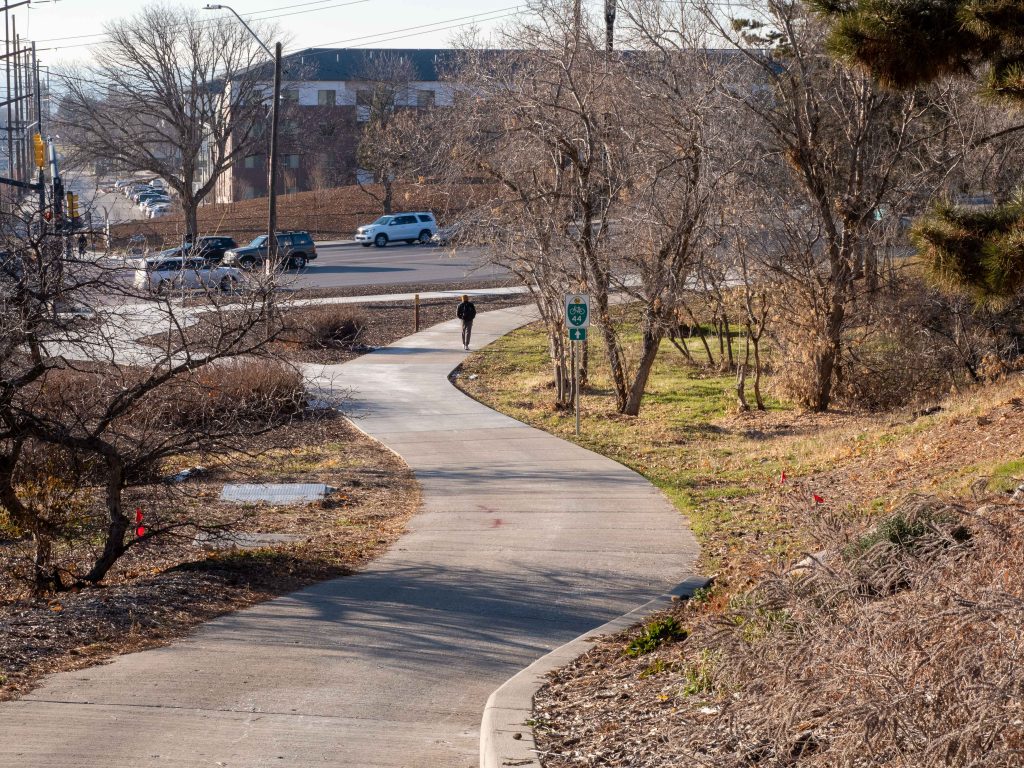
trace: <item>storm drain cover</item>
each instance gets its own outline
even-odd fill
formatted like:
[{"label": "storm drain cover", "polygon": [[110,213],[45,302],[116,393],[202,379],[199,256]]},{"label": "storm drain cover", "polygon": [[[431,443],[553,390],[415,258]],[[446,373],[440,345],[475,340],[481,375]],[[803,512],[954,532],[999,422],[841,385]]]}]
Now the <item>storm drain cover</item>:
[{"label": "storm drain cover", "polygon": [[225,485],[220,496],[220,500],[241,503],[265,503],[277,505],[284,505],[300,503],[310,503],[323,500],[333,489],[325,484],[319,483],[308,483],[306,484],[233,484]]}]

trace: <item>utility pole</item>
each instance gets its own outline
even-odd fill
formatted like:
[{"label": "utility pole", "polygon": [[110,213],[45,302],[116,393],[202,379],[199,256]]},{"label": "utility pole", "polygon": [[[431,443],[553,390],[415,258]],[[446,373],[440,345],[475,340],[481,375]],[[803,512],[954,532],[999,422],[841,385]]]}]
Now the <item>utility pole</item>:
[{"label": "utility pole", "polygon": [[277,42],[273,54],[262,40],[232,7],[222,4],[206,4],[204,10],[226,10],[233,14],[249,33],[267,53],[274,62],[274,76],[271,109],[271,127],[270,148],[268,162],[268,226],[267,257],[264,263],[265,274],[269,276],[277,266],[278,254],[278,247],[276,235],[276,182],[279,111],[282,65],[282,44]]},{"label": "utility pole", "polygon": [[616,17],[616,6],[617,0],[605,0],[606,41],[606,51],[610,53],[614,47],[614,25]]},{"label": "utility pole", "polygon": [[278,41],[275,46],[274,61],[274,72],[273,99],[271,107],[271,139],[268,168],[268,255],[265,264],[265,272],[268,276],[278,267],[278,245],[276,235],[276,187],[278,156],[278,141],[279,109],[282,68],[282,44]]}]

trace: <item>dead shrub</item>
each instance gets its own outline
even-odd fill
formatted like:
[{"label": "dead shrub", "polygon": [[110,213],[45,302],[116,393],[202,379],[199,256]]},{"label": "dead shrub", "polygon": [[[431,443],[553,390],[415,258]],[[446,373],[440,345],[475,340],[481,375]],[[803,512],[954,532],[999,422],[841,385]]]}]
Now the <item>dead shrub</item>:
[{"label": "dead shrub", "polygon": [[340,305],[327,305],[295,311],[286,316],[281,336],[283,340],[293,342],[310,349],[337,348],[353,348],[359,344],[366,326],[365,320],[351,309]]},{"label": "dead shrub", "polygon": [[279,361],[267,359],[235,359],[217,362],[199,369],[189,376],[174,381],[154,394],[153,406],[162,424],[175,429],[190,428],[209,430],[247,432],[278,424],[300,413],[304,406],[305,392],[303,378],[298,370]]},{"label": "dead shrub", "polygon": [[800,766],[831,767],[891,766],[1000,768],[1018,765],[1024,737],[1021,703],[1024,692],[1024,635],[1024,505],[990,505],[972,512],[933,498],[912,498],[872,531],[852,535],[836,528],[823,557],[795,575],[777,574],[734,605],[710,643],[718,656],[713,697],[718,715],[684,730],[691,747],[723,768]]},{"label": "dead shrub", "polygon": [[[871,411],[882,411],[935,400],[956,386],[997,376],[1020,367],[1020,337],[1024,328],[1024,317],[1019,306],[1008,303],[998,309],[977,305],[967,297],[944,294],[916,278],[897,278],[879,291],[860,296],[847,307],[847,324],[832,390],[833,399],[848,406]],[[785,322],[776,322],[779,363],[771,384],[781,396],[810,408],[818,386],[816,362],[827,348],[812,320],[803,321],[798,313],[792,311]]]}]

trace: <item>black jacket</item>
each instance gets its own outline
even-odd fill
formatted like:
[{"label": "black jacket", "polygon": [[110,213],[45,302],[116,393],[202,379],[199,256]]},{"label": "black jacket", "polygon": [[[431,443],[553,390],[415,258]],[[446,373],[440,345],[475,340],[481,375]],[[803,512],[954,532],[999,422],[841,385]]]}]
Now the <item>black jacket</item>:
[{"label": "black jacket", "polygon": [[472,322],[476,314],[476,309],[474,304],[469,301],[464,301],[459,304],[457,310],[457,317],[465,322]]}]

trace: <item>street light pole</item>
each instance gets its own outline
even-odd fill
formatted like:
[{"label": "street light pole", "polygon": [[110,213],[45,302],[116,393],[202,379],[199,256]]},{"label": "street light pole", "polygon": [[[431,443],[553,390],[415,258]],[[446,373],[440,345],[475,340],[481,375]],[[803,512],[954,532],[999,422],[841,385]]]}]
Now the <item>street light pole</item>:
[{"label": "street light pole", "polygon": [[268,165],[268,189],[267,258],[264,264],[266,275],[270,275],[277,266],[278,256],[278,245],[276,235],[276,177],[277,179],[279,110],[282,68],[282,44],[277,41],[274,52],[263,42],[236,11],[229,6],[221,4],[208,4],[203,9],[210,10],[229,10],[274,61],[274,70],[273,91],[271,107],[271,132]]},{"label": "street light pole", "polygon": [[278,265],[278,245],[276,235],[276,187],[278,156],[279,113],[282,67],[282,43],[276,42],[274,60],[275,64],[273,92],[273,101],[271,113],[271,135],[268,176],[268,255],[265,265],[265,274],[270,275],[272,269],[276,269]]}]

